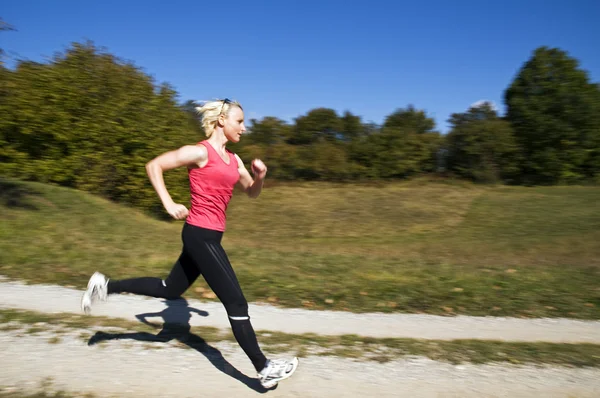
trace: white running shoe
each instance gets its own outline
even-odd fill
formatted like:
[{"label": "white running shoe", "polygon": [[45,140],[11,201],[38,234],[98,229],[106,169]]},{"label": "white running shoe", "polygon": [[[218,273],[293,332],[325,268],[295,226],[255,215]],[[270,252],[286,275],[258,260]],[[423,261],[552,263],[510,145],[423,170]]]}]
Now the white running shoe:
[{"label": "white running shoe", "polygon": [[91,312],[91,308],[92,304],[91,294],[89,290],[86,290],[83,295],[81,302],[81,306],[82,310],[85,314],[89,314]]},{"label": "white running shoe", "polygon": [[299,363],[298,358],[295,357],[291,360],[286,360],[280,359],[272,360],[268,360],[264,369],[259,372],[257,376],[264,388],[271,388],[278,384],[279,381],[286,379],[294,373]]},{"label": "white running shoe", "polygon": [[87,288],[82,297],[81,306],[84,313],[88,314],[90,313],[93,302],[97,300],[106,301],[108,295],[107,291],[107,287],[108,279],[102,274],[96,271],[89,280]]}]

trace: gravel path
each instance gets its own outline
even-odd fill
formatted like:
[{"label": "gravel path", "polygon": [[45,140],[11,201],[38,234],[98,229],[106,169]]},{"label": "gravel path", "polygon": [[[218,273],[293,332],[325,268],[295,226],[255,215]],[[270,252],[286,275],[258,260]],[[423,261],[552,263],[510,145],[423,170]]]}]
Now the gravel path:
[{"label": "gravel path", "polygon": [[[361,362],[345,358],[310,356],[302,359],[297,374],[267,393],[258,386],[253,368],[239,347],[229,342],[212,343],[203,352],[178,347],[175,343],[151,343],[134,340],[112,340],[89,346],[89,338],[95,331],[111,332],[100,329],[59,331],[48,329],[34,335],[21,330],[0,330],[0,391],[35,391],[47,378],[52,381],[52,389],[65,390],[78,397],[91,392],[98,398],[113,397],[249,397],[265,393],[272,397],[438,397],[570,397],[600,397],[600,369],[537,366],[449,364],[418,357],[385,363]],[[251,305],[250,312],[257,329],[294,333],[349,334],[378,337],[407,337],[437,339],[471,338],[522,341],[585,342],[600,343],[600,322],[562,319],[544,319],[528,320],[505,318],[447,317],[393,314],[353,314],[338,312],[281,309],[264,305]],[[168,322],[187,321],[191,324],[230,328],[221,304],[190,300],[187,305],[181,300],[171,302],[121,294],[93,308],[95,314],[136,320],[135,314],[152,313]],[[0,307],[25,309],[53,313],[69,312],[79,313],[80,290],[48,285],[27,285],[2,279],[0,283]]]},{"label": "gravel path", "polygon": [[[266,305],[250,304],[250,314],[255,329],[286,332],[294,334],[311,333],[327,335],[354,334],[364,336],[450,340],[455,339],[479,339],[527,342],[540,341],[563,343],[600,343],[600,321],[584,321],[565,319],[527,319],[492,317],[473,317],[465,316],[447,317],[426,315],[370,313],[366,315],[332,311],[314,311],[298,309],[284,309]],[[170,322],[189,321],[191,326],[210,326],[229,329],[230,325],[221,303],[191,300],[186,304],[182,301],[167,302],[163,300],[130,295],[115,295],[109,297],[108,302],[100,303],[93,308],[93,314],[127,319],[137,321],[136,314],[153,313],[158,317],[155,321],[160,321],[160,317]],[[81,290],[49,285],[27,285],[19,282],[0,280],[0,308],[17,308],[52,313],[80,313]]]},{"label": "gravel path", "polygon": [[[150,344],[133,341],[110,341],[100,345],[88,346],[85,340],[75,335],[62,336],[60,342],[49,343],[50,334],[32,335],[13,332],[0,332],[0,384],[4,391],[33,391],[46,379],[52,380],[52,388],[67,391],[78,397],[93,392],[97,398],[112,397],[154,397],[158,398],[213,397],[253,397],[266,392],[258,386],[250,363],[238,347],[225,343],[214,344],[212,352],[219,354],[204,355],[194,350],[178,348],[170,344],[152,343],[164,347],[160,349],[148,348]],[[464,365],[456,366],[420,358],[390,362],[384,364],[357,362],[347,359],[328,357],[303,357],[296,374],[265,395],[271,397],[317,397],[322,398],[361,397],[447,397],[474,398],[499,397],[590,398],[600,396],[600,369],[590,369],[483,365]]]}]

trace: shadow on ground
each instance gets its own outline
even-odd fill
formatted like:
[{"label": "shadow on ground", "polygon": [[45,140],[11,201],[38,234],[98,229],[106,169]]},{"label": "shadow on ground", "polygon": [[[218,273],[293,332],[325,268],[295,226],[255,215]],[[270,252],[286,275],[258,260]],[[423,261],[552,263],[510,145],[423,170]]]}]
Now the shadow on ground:
[{"label": "shadow on ground", "polygon": [[145,332],[109,333],[99,331],[90,338],[87,345],[91,345],[110,340],[124,340],[128,339],[146,342],[160,342],[165,343],[176,340],[192,348],[206,357],[215,368],[244,384],[256,392],[263,393],[270,391],[263,387],[257,379],[246,376],[227,361],[219,350],[211,346],[201,337],[191,332],[190,320],[193,313],[203,316],[208,316],[207,312],[190,307],[185,299],[163,300],[167,306],[162,312],[140,314],[135,316],[142,322],[155,327],[146,318],[161,317],[163,321],[163,329],[157,334]]}]

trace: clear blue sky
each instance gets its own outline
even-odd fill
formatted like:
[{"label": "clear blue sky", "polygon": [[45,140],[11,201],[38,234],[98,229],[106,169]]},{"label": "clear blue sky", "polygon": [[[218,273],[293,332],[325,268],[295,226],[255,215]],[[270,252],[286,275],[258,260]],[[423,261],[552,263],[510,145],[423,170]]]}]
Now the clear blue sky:
[{"label": "clear blue sky", "polygon": [[290,121],[316,107],[330,107],[341,113],[348,110],[362,117],[364,122],[382,123],[385,117],[397,109],[412,104],[435,119],[439,130],[447,131],[447,119],[451,113],[466,111],[475,101],[488,100],[495,102],[503,114],[503,92],[535,48],[542,45],[561,48],[577,59],[595,82],[600,81],[600,0],[418,1],[287,0],[271,1],[87,0],[1,0],[0,18],[17,28],[15,32],[0,32],[0,46],[16,58],[43,61],[55,53],[64,51],[72,42],[90,40],[119,57],[133,62],[158,82],[168,82],[178,91],[181,100],[203,100],[227,97],[242,101],[248,118],[274,116]]}]

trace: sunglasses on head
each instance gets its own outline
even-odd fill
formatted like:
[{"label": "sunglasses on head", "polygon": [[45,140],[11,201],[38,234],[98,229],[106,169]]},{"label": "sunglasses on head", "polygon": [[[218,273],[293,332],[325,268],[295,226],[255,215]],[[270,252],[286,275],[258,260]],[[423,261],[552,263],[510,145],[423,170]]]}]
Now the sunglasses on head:
[{"label": "sunglasses on head", "polygon": [[225,104],[230,104],[233,102],[228,98],[226,98],[222,100],[223,102],[222,107],[220,113],[221,115],[223,112]]}]

